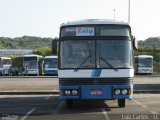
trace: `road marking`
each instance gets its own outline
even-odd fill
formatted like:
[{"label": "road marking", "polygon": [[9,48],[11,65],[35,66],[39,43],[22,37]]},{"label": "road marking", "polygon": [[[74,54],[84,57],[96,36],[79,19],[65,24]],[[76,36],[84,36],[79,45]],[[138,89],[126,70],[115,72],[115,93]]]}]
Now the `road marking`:
[{"label": "road marking", "polygon": [[26,115],[20,120],[25,120],[30,114],[36,110],[36,108],[34,108],[32,109],[26,113]]},{"label": "road marking", "polygon": [[101,109],[104,116],[105,116],[106,120],[110,120],[109,115],[108,117],[107,111],[103,108]]},{"label": "road marking", "polygon": [[153,114],[159,114],[159,113],[152,110],[138,101],[134,99],[133,100],[134,102],[139,105]]},{"label": "road marking", "polygon": [[45,100],[47,100],[53,95],[51,94],[46,97],[45,96]]},{"label": "road marking", "polygon": [[58,88],[53,89],[56,90],[58,90]]},{"label": "road marking", "polygon": [[6,98],[7,95],[0,95],[0,99]]},{"label": "road marking", "polygon": [[17,90],[19,89],[15,89],[15,90],[12,91],[14,92],[19,91]]},{"label": "road marking", "polygon": [[63,107],[65,103],[65,101],[63,99],[58,105],[52,114],[58,114]]}]

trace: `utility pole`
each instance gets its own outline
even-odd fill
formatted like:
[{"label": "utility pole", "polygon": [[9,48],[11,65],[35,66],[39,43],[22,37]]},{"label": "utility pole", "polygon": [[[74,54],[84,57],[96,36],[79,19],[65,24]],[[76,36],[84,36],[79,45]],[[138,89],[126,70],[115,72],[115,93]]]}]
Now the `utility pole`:
[{"label": "utility pole", "polygon": [[130,0],[128,0],[128,25],[130,22]]},{"label": "utility pole", "polygon": [[115,9],[113,9],[114,15],[114,21],[115,19]]}]

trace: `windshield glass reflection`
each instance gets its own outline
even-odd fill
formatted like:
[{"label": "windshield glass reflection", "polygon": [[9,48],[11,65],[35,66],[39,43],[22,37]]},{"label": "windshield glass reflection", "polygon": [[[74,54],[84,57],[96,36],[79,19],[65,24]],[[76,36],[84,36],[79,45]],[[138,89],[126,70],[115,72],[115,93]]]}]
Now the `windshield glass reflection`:
[{"label": "windshield glass reflection", "polygon": [[132,63],[132,48],[131,41],[127,40],[96,40],[98,41],[91,40],[87,40],[83,41],[83,40],[76,41],[72,40],[73,41],[62,41],[61,44],[61,50],[60,57],[64,59],[60,59],[60,64],[61,68],[77,68],[75,69],[82,68],[109,68],[117,70],[115,69],[117,68],[129,68],[133,66]]},{"label": "windshield glass reflection", "polygon": [[[63,59],[61,59],[61,67],[64,68],[77,68],[78,65],[81,68],[94,68],[95,66],[95,41],[81,41],[83,40],[77,41],[77,40],[75,41],[63,41],[61,47],[62,51],[61,49],[61,57],[63,57]],[[90,57],[91,58],[84,63],[85,64],[80,65],[84,60],[84,59],[88,57],[89,55]]]},{"label": "windshield glass reflection", "polygon": [[45,64],[45,68],[57,68],[58,66],[58,59],[53,59],[55,58],[51,59],[45,59],[44,64]]},{"label": "windshield glass reflection", "polygon": [[152,62],[153,62],[151,58],[140,58],[138,64],[139,67],[152,67]]},{"label": "windshield glass reflection", "polygon": [[[123,40],[125,41],[119,40],[113,40],[107,41],[101,40],[97,42],[98,46],[98,50],[97,53],[98,51],[97,55],[100,57],[96,60],[99,62],[98,64],[100,68],[109,68],[111,66],[113,68],[128,68],[132,66],[131,62],[132,60],[132,56],[131,52],[132,50],[131,45],[131,41],[129,41]],[[99,58],[103,58],[105,60],[99,59]],[[109,62],[108,63],[107,65],[105,61]]]}]

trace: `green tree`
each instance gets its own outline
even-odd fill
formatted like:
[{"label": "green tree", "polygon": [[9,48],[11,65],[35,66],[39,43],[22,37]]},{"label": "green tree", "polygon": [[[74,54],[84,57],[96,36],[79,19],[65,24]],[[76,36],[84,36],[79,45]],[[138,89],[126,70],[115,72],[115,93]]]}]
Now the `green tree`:
[{"label": "green tree", "polygon": [[51,55],[51,48],[49,46],[45,46],[40,48],[39,48],[32,53],[35,54],[36,54],[44,56]]},{"label": "green tree", "polygon": [[21,37],[11,38],[4,37],[0,37],[0,49],[3,49],[1,48],[6,49],[36,49],[41,47],[42,46],[50,46],[52,42],[52,38],[45,38],[30,36],[25,36]]}]

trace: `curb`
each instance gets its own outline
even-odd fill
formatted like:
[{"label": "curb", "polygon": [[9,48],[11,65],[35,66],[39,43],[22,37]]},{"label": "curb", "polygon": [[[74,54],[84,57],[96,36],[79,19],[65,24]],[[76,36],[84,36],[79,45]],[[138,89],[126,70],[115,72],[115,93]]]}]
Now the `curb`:
[{"label": "curb", "polygon": [[58,78],[58,76],[0,76],[0,79],[11,78]]},{"label": "curb", "polygon": [[143,94],[150,94],[148,93],[156,94],[160,94],[160,90],[134,90],[133,93],[136,94],[142,93]]},{"label": "curb", "polygon": [[160,75],[135,75],[134,78],[136,78],[141,77],[139,78],[144,77],[160,77]]},{"label": "curb", "polygon": [[4,91],[0,92],[0,95],[45,95],[54,94],[52,95],[57,94],[59,94],[59,90],[55,90],[53,91],[18,91],[20,92],[14,91]]}]

